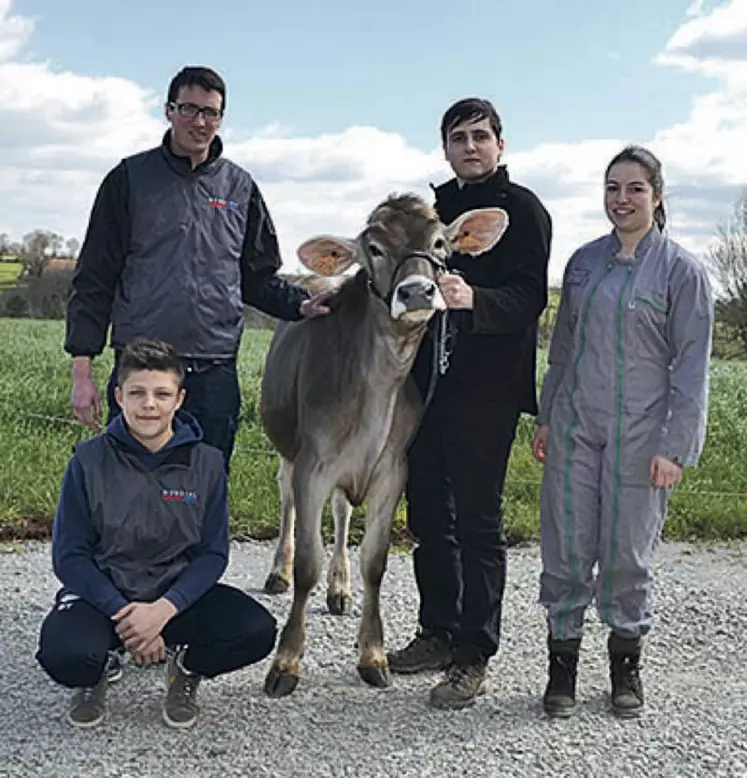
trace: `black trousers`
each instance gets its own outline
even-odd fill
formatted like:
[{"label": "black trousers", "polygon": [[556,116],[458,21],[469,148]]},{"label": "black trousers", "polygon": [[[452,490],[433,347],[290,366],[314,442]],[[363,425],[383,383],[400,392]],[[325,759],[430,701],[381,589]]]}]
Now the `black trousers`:
[{"label": "black trousers", "polygon": [[[214,362],[185,360],[187,370],[184,385],[186,395],[183,408],[195,417],[203,430],[204,442],[220,449],[224,456],[225,465],[228,472],[237,430],[241,402],[240,389],[237,372],[236,359]],[[109,410],[108,422],[121,412],[114,395],[114,389],[116,385],[120,352],[115,352],[115,363],[108,384],[107,395]]]},{"label": "black trousers", "polygon": [[502,494],[507,466],[519,416],[517,402],[496,398],[473,398],[457,402],[452,395],[437,391],[409,452],[409,473],[406,493],[408,525],[417,542],[414,554],[414,568],[420,596],[419,622],[422,632],[438,635],[450,641],[456,661],[486,661],[497,652],[500,638],[501,612],[506,576],[506,538],[503,520]]},{"label": "black trousers", "polygon": [[[277,631],[275,619],[262,605],[238,589],[218,583],[188,609],[174,617],[164,628],[162,635],[167,647],[188,646],[183,665],[190,671],[209,678],[255,663],[266,657],[274,647]],[[82,599],[67,603],[59,594],[54,606],[43,622],[36,659],[54,681],[71,688],[94,686],[100,679],[107,663],[109,652],[123,646],[116,634],[114,622]]]}]

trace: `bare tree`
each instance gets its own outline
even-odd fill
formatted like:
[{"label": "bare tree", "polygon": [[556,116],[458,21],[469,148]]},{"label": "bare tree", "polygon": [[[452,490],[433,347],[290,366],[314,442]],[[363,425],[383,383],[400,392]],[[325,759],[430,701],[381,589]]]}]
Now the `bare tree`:
[{"label": "bare tree", "polygon": [[71,258],[76,258],[78,254],[80,247],[80,241],[75,237],[70,237],[65,243],[66,251],[67,255]]},{"label": "bare tree", "polygon": [[717,243],[708,251],[708,263],[717,285],[716,315],[717,321],[723,324],[738,343],[742,353],[747,355],[747,191],[735,203],[732,217],[717,230]]},{"label": "bare tree", "polygon": [[53,257],[57,256],[61,253],[64,242],[63,236],[53,232],[48,232],[49,243],[48,252],[52,258]]},{"label": "bare tree", "polygon": [[32,278],[37,278],[41,276],[46,265],[55,253],[59,251],[63,242],[62,236],[47,230],[38,229],[24,236],[23,240],[22,249],[18,256],[18,261],[24,266],[23,274]]}]

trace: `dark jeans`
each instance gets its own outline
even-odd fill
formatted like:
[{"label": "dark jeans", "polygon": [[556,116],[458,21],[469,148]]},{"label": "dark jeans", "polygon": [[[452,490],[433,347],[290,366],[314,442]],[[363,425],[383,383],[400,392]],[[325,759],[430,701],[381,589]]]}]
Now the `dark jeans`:
[{"label": "dark jeans", "polygon": [[[233,450],[238,423],[241,399],[235,359],[217,362],[185,360],[186,372],[184,387],[187,391],[183,408],[195,417],[203,430],[204,442],[219,448],[223,452],[227,473]],[[121,411],[115,400],[114,389],[116,385],[120,352],[115,352],[115,362],[108,384],[107,396],[109,409],[109,422]]]},{"label": "dark jeans", "polygon": [[[276,637],[276,620],[262,605],[238,589],[218,583],[188,609],[174,617],[164,629],[162,634],[167,647],[188,646],[183,665],[190,671],[209,678],[258,662],[272,651]],[[74,688],[94,686],[100,679],[106,665],[109,651],[123,647],[116,634],[114,622],[85,601],[78,599],[72,602],[61,601],[59,592],[55,605],[43,622],[36,659],[53,680],[67,687]]]},{"label": "dark jeans", "polygon": [[485,661],[496,653],[499,645],[502,603],[506,577],[506,538],[503,521],[502,496],[506,470],[519,414],[515,404],[494,399],[456,403],[436,394],[409,452],[409,474],[407,486],[408,526],[418,542],[414,552],[414,568],[420,596],[420,626],[424,632],[438,635],[451,641],[454,655],[459,662]]}]

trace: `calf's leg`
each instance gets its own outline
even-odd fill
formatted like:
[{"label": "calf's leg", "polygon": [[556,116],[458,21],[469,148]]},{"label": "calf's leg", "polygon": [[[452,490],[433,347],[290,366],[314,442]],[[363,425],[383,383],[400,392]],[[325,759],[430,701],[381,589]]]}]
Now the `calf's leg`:
[{"label": "calf's leg", "polygon": [[342,490],[335,489],[333,493],[332,504],[335,532],[335,541],[333,554],[328,571],[327,606],[332,615],[343,615],[349,608],[351,600],[351,582],[350,567],[347,546],[350,520],[353,509]]},{"label": "calf's leg", "polygon": [[386,567],[390,541],[390,536],[396,510],[406,479],[406,464],[402,458],[387,457],[380,464],[373,478],[367,497],[366,529],[361,551],[361,570],[364,583],[364,602],[358,640],[359,652],[358,671],[363,680],[370,685],[381,688],[391,685],[391,676],[384,646],[383,628],[380,611],[380,587]]},{"label": "calf's leg", "polygon": [[277,477],[281,499],[281,517],[280,532],[271,570],[265,581],[264,588],[267,593],[278,594],[286,592],[290,586],[294,555],[295,507],[292,486],[293,464],[282,458]]},{"label": "calf's leg", "polygon": [[266,677],[264,688],[268,695],[274,697],[286,696],[294,691],[299,679],[300,663],[305,649],[306,613],[309,594],[319,580],[323,557],[323,547],[321,535],[321,516],[323,504],[332,486],[331,476],[320,468],[315,467],[315,463],[298,460],[295,465],[293,475],[293,492],[296,508],[295,547],[293,601],[288,619],[282,631],[273,663]]}]

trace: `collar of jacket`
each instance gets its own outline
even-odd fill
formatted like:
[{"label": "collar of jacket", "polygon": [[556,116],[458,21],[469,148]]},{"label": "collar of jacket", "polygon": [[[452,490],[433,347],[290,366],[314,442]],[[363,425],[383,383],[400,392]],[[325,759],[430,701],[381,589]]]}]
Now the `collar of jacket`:
[{"label": "collar of jacket", "polygon": [[497,192],[505,189],[510,182],[508,171],[506,165],[499,165],[497,169],[490,175],[478,181],[472,182],[464,181],[455,177],[441,185],[437,186],[431,183],[430,186],[437,198],[443,198],[456,195],[462,192]]},{"label": "collar of jacket", "polygon": [[194,416],[181,408],[176,412],[173,422],[173,436],[159,451],[151,451],[133,437],[121,413],[116,416],[108,425],[104,434],[110,445],[121,451],[138,469],[147,472],[166,465],[189,467],[193,446],[203,439],[202,429]]},{"label": "collar of jacket", "polygon": [[106,440],[108,444],[119,451],[134,467],[142,472],[152,472],[163,467],[174,466],[181,468],[189,468],[193,451],[196,441],[189,441],[173,447],[168,446],[158,452],[139,452],[120,439],[111,434],[106,434]]},{"label": "collar of jacket", "polygon": [[170,167],[182,175],[187,175],[191,173],[199,174],[209,172],[215,167],[215,163],[220,159],[223,151],[223,146],[221,138],[216,135],[211,144],[208,157],[205,161],[192,170],[190,159],[188,157],[175,154],[172,150],[171,145],[171,131],[170,129],[165,132],[162,140],[161,149],[164,156]]},{"label": "collar of jacket", "polygon": [[[637,260],[646,255],[649,250],[657,245],[666,238],[655,223],[638,243],[634,253],[634,259]],[[610,235],[611,251],[613,257],[617,259],[621,248],[621,243],[616,231],[613,229]]]}]

